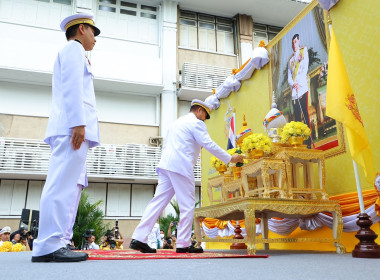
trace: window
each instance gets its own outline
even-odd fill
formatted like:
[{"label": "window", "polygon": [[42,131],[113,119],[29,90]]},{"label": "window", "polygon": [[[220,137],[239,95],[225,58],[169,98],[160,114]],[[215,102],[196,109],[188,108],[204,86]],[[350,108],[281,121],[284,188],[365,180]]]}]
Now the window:
[{"label": "window", "polygon": [[0,20],[14,23],[27,25],[58,30],[61,22],[64,18],[72,14],[72,8],[73,0],[19,0],[15,1],[5,0],[0,0]]},{"label": "window", "polygon": [[180,10],[180,46],[182,47],[207,51],[223,53],[234,54],[234,23],[233,19],[217,17],[210,15]]},{"label": "window", "polygon": [[48,3],[55,3],[59,4],[70,5],[71,7],[72,1],[72,0],[34,0],[36,1]]},{"label": "window", "polygon": [[26,180],[1,180],[0,185],[0,194],[1,192],[0,201],[0,215],[21,215],[22,209],[25,208],[25,198],[27,189],[27,185],[28,181]]},{"label": "window", "polygon": [[99,0],[98,5],[97,24],[102,27],[102,35],[124,39],[155,43],[158,43],[158,8],[155,6],[148,5],[121,0]]},{"label": "window", "polygon": [[281,27],[269,26],[261,24],[255,23],[254,22],[253,31],[253,35],[254,47],[258,46],[261,40],[263,40],[266,44],[276,36],[282,29]]},{"label": "window", "polygon": [[[99,207],[103,212],[105,216],[112,217],[141,217],[147,205],[154,196],[155,186],[146,184],[105,183],[96,183],[90,182],[88,186],[85,190],[88,195],[90,203],[94,203],[102,199],[103,203]],[[0,215],[9,216],[20,216],[23,208],[35,210],[39,210],[41,196],[45,181],[33,180],[10,180],[2,179],[0,182]],[[198,190],[196,199],[200,196]]]},{"label": "window", "polygon": [[117,183],[89,183],[89,185],[86,189],[86,191],[89,196],[89,199],[92,203],[102,199],[105,202],[100,206],[105,216],[112,217],[141,217],[147,205],[154,195],[154,185],[133,184]]}]

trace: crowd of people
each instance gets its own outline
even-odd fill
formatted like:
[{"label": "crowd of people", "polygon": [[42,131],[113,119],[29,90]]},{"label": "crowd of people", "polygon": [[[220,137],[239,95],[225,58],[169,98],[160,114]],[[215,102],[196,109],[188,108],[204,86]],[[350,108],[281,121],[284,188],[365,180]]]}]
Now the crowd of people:
[{"label": "crowd of people", "polygon": [[[112,230],[108,230],[98,243],[96,240],[96,236],[91,232],[88,236],[84,237],[82,244],[78,244],[77,247],[71,239],[70,249],[75,250],[124,250],[123,242],[124,243],[123,235],[117,230],[114,227]],[[21,228],[13,232],[9,226],[6,226],[0,230],[0,252],[13,251],[31,251],[33,247],[33,238],[32,234],[23,228]],[[177,222],[171,222],[166,234],[160,227],[158,223],[155,224],[148,238],[148,244],[151,248],[158,249],[176,249],[176,242],[177,240],[176,231],[172,229],[177,226]],[[195,236],[192,232],[191,240],[193,247],[196,243]],[[12,246],[19,244],[16,249],[12,250]],[[2,251],[2,245],[7,242],[4,247]]]},{"label": "crowd of people", "polygon": [[22,227],[17,230],[13,232],[9,226],[4,226],[0,231],[0,252],[11,251],[31,251],[33,247],[33,238],[32,234]]}]

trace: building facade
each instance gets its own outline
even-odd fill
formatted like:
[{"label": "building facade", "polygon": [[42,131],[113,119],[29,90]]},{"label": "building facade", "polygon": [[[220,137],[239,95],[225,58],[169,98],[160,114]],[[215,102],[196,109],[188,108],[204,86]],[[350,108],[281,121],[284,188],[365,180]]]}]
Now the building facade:
[{"label": "building facade", "polygon": [[[248,6],[267,7],[278,5],[287,7],[286,16],[280,23],[274,11],[262,21],[244,3],[231,9],[229,1],[180,1],[158,0],[145,1],[121,0],[0,0],[0,228],[7,225],[18,228],[22,208],[38,210],[40,197],[46,176],[50,150],[43,140],[50,110],[52,70],[56,54],[66,41],[64,34],[59,28],[60,21],[67,16],[79,12],[89,12],[94,14],[96,24],[101,30],[94,50],[88,54],[95,76],[94,82],[102,145],[90,151],[87,162],[89,181],[88,192],[92,201],[103,200],[102,210],[108,220],[118,219],[124,237],[130,237],[147,204],[153,196],[158,179],[155,168],[160,158],[161,145],[166,132],[172,122],[189,111],[190,101],[195,98],[204,99],[231,74],[232,68],[237,68],[249,58],[253,49],[261,39],[268,41],[306,5],[299,1],[277,0],[255,0]],[[197,199],[201,200],[200,193],[200,159],[195,169]],[[166,212],[172,211],[169,207]]]}]

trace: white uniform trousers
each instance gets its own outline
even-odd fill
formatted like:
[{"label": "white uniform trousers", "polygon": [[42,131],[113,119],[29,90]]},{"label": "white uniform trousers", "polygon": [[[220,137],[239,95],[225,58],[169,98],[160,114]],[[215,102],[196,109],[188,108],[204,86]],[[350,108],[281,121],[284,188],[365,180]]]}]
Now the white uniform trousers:
[{"label": "white uniform trousers", "polygon": [[180,222],[177,228],[177,248],[184,248],[191,245],[191,235],[195,205],[195,188],[194,179],[189,178],[174,172],[162,169],[159,169],[159,176],[158,185],[153,199],[149,203],[145,210],[142,218],[139,224],[133,233],[132,238],[144,243],[147,243],[149,234],[160,215],[171,200],[175,193],[180,210]]},{"label": "white uniform trousers", "polygon": [[72,229],[75,219],[82,189],[81,180],[79,180],[83,171],[89,146],[88,142],[83,142],[79,150],[74,150],[71,143],[71,136],[58,136],[51,140],[51,148],[52,152],[50,160],[48,173],[45,185],[41,196],[40,207],[40,213],[38,237],[33,244],[33,256],[42,256],[53,252],[67,245],[72,237]]}]

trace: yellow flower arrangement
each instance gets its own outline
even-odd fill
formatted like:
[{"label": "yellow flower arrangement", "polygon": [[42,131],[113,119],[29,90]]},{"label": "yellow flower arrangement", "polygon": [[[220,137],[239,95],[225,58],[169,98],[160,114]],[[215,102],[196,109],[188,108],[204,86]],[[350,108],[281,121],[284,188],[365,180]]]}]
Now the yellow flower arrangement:
[{"label": "yellow flower arrangement", "polygon": [[253,149],[260,150],[264,151],[264,153],[269,153],[271,150],[271,139],[267,136],[261,133],[256,133],[246,137],[243,141],[242,146],[242,152],[247,153]]},{"label": "yellow flower arrangement", "polygon": [[21,252],[23,249],[23,245],[19,243],[16,243],[16,244],[12,246],[12,248],[11,252]]},{"label": "yellow flower arrangement", "polygon": [[214,156],[212,156],[210,162],[211,160],[211,167],[216,168],[216,169],[222,166],[225,166],[224,162]]},{"label": "yellow flower arrangement", "polygon": [[12,242],[8,241],[4,242],[3,242],[2,246],[0,248],[0,252],[11,252],[12,250],[12,244],[13,246]]},{"label": "yellow flower arrangement", "polygon": [[311,131],[307,125],[302,122],[298,122],[290,121],[292,122],[286,124],[283,128],[283,130],[281,136],[281,141],[282,143],[286,143],[290,137],[294,136],[295,137],[302,137],[306,139],[310,136],[311,132]]}]

